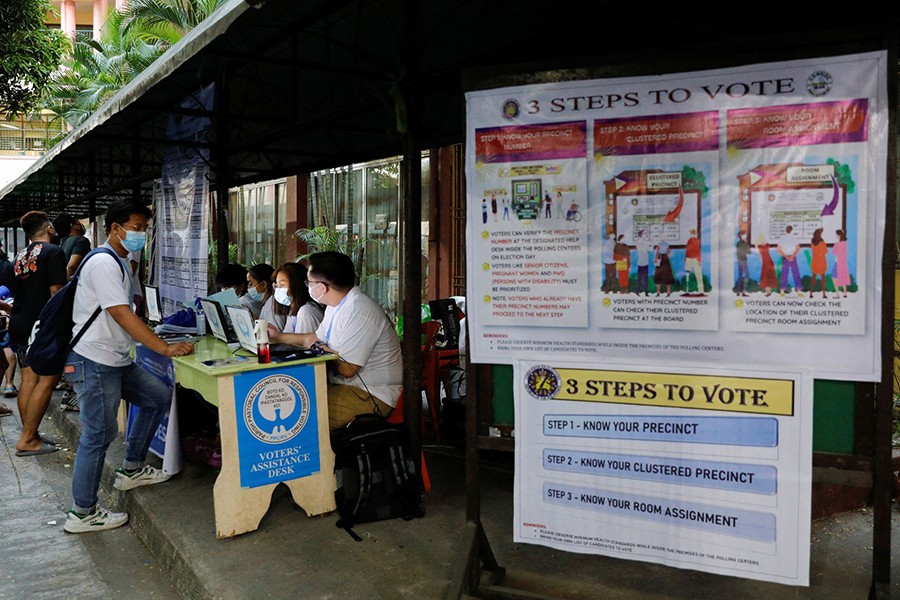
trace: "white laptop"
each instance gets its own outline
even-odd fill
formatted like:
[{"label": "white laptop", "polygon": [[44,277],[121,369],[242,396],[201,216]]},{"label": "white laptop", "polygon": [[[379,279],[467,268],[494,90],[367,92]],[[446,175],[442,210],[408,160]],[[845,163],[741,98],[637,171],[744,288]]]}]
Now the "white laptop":
[{"label": "white laptop", "polygon": [[[243,306],[227,306],[226,308],[241,347],[256,355],[258,351],[254,331],[255,321],[249,310]],[[270,355],[272,362],[279,362],[283,360],[293,360],[317,356],[317,353],[298,347],[287,346],[276,348],[270,348]]]},{"label": "white laptop", "polygon": [[237,340],[243,348],[257,355],[257,348],[256,339],[254,333],[254,320],[249,310],[243,306],[227,306],[226,309],[230,318]]},{"label": "white laptop", "polygon": [[226,343],[231,343],[239,341],[229,327],[221,307],[218,302],[205,298],[200,300],[207,322],[214,337]]},{"label": "white laptop", "polygon": [[144,301],[146,308],[146,316],[148,323],[155,325],[162,322],[161,305],[160,297],[158,288],[147,285],[144,288]]}]

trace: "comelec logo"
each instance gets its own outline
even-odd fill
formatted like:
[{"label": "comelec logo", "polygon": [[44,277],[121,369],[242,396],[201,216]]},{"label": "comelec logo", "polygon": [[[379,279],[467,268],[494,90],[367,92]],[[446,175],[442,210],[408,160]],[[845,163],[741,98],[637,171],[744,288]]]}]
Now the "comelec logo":
[{"label": "comelec logo", "polygon": [[502,106],[502,115],[505,119],[510,120],[514,119],[518,117],[520,113],[520,108],[517,100],[509,99],[504,102]]},{"label": "comelec logo", "polygon": [[538,399],[550,399],[556,396],[560,389],[561,385],[561,379],[557,371],[551,367],[544,365],[538,365],[533,367],[526,373],[525,382],[526,388],[530,395]]},{"label": "comelec logo", "polygon": [[807,80],[807,89],[811,96],[823,96],[829,93],[833,84],[833,77],[826,71],[820,71],[822,70],[811,73]]}]

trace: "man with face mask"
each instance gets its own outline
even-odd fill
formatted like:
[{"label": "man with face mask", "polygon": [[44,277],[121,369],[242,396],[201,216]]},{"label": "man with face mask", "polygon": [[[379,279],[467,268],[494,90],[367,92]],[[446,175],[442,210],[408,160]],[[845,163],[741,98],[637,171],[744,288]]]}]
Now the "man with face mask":
[{"label": "man with face mask", "polygon": [[338,252],[320,252],[310,256],[306,282],[312,299],[326,306],[324,318],[315,332],[287,334],[270,329],[270,341],[306,346],[317,344],[339,356],[339,360],[331,363],[328,391],[329,426],[334,429],[344,426],[357,415],[374,412],[387,416],[397,403],[402,389],[402,360],[399,340],[395,330],[381,307],[355,285],[355,269],[351,258]]},{"label": "man with face mask", "polygon": [[158,354],[170,357],[193,353],[193,345],[185,342],[168,344],[147,327],[132,310],[132,282],[127,262],[128,254],[144,248],[150,210],[140,202],[130,199],[112,203],[107,210],[105,224],[108,236],[104,247],[116,254],[104,252],[88,259],[81,272],[73,304],[73,337],[78,335],[98,308],[97,316],[71,351],[66,363],[65,374],[80,399],[82,430],[73,470],[73,504],[64,524],[65,532],[76,533],[111,529],[127,523],[128,513],[115,513],[99,507],[97,494],[106,451],[118,433],[117,416],[120,398],[139,409],[129,431],[122,467],[116,470],[114,487],[122,491],[167,481],[169,474],[144,464],[152,437],[171,402],[171,390],[156,377],[133,363],[131,353],[136,341]]}]

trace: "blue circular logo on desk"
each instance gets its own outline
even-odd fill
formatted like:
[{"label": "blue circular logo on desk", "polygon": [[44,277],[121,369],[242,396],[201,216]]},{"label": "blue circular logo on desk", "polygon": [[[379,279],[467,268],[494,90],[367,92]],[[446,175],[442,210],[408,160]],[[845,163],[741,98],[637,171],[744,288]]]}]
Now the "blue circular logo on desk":
[{"label": "blue circular logo on desk", "polygon": [[299,434],[307,422],[310,410],[310,399],[305,387],[295,378],[284,375],[274,375],[264,378],[251,388],[244,401],[243,414],[248,431],[257,439],[265,443],[276,444],[290,440]]}]

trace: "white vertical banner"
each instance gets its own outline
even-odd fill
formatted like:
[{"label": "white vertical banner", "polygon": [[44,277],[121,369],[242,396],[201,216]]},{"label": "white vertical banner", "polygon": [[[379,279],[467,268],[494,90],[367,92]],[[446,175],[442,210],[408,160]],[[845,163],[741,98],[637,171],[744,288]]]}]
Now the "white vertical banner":
[{"label": "white vertical banner", "polygon": [[[156,271],[164,315],[169,315],[179,309],[181,303],[192,304],[197,297],[205,297],[208,292],[209,200],[209,153],[207,144],[211,127],[210,117],[171,116],[167,129],[167,138],[178,143],[167,148],[158,197],[154,199],[156,211]],[[184,107],[212,111],[215,88],[212,83],[181,103]],[[196,146],[188,145],[183,142],[195,142]]]},{"label": "white vertical banner", "polygon": [[689,369],[606,371],[575,363],[539,363],[515,362],[516,468],[514,507],[514,542],[540,544],[562,550],[658,563],[675,567],[801,586],[809,585],[809,561],[812,437],[812,378],[806,375],[771,373],[764,378],[748,371]]}]

